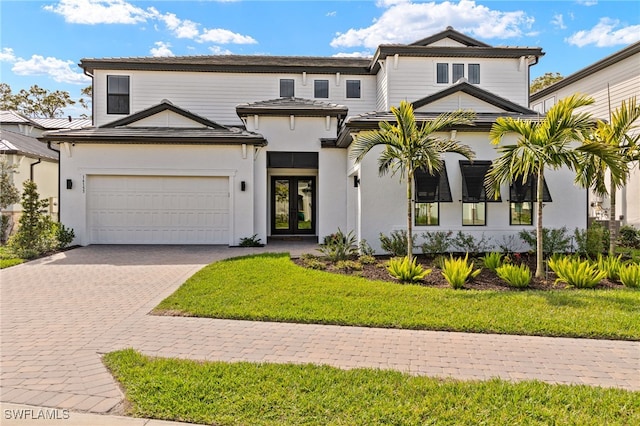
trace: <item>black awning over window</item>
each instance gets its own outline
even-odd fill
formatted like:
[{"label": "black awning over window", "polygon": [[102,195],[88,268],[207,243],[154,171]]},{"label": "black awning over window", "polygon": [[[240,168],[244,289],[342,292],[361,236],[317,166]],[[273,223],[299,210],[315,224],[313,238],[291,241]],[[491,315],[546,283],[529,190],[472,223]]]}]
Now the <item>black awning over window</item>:
[{"label": "black awning over window", "polygon": [[[522,181],[525,179],[518,179],[510,185],[510,202],[516,203],[521,202],[529,202],[536,201],[537,187],[537,178],[533,175],[529,175],[525,182]],[[543,202],[552,202],[549,190],[545,180],[543,178]]]},{"label": "black awning over window", "polygon": [[415,182],[416,202],[421,203],[444,202],[452,202],[451,192],[445,165],[443,164],[443,169],[441,173],[433,176],[421,169],[416,170],[414,178]]},{"label": "black awning over window", "polygon": [[460,160],[460,165],[462,176],[462,201],[470,203],[485,202],[501,202],[501,198],[488,197],[484,185],[485,176],[491,165],[491,161],[476,161],[472,162],[464,160]]},{"label": "black awning over window", "polygon": [[318,169],[318,152],[282,152],[272,151],[267,153],[267,162],[269,168],[299,168]]}]

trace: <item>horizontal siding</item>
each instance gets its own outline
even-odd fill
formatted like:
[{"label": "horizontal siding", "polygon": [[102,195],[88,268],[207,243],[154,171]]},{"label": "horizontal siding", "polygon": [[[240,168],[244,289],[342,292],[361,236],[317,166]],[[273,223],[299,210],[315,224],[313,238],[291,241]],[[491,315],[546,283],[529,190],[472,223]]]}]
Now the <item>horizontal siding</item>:
[{"label": "horizontal siding", "polygon": [[[242,124],[235,109],[238,104],[279,98],[279,79],[295,79],[295,97],[314,99],[314,79],[329,80],[329,98],[321,101],[343,104],[349,108],[349,116],[375,110],[376,101],[376,76],[350,76],[342,74],[338,79],[335,74],[325,75],[308,74],[304,85],[302,74],[259,74],[225,73],[171,72],[137,71],[129,72],[112,72],[96,71],[94,78],[94,88],[96,96],[95,115],[97,125],[101,125],[124,117],[120,115],[106,115],[106,75],[130,75],[131,113],[143,110],[159,103],[164,99],[171,101],[174,105],[222,124]],[[346,79],[361,80],[361,99],[346,99]]]},{"label": "horizontal siding", "polygon": [[[526,106],[528,101],[528,65],[518,71],[519,59],[502,59],[480,58],[471,60],[446,58],[446,60],[435,58],[417,58],[399,57],[398,68],[388,67],[388,95],[391,105],[397,105],[402,100],[415,101],[438,92],[450,86],[452,84],[436,84],[435,72],[437,63],[441,62],[452,63],[465,63],[465,74],[468,69],[467,64],[472,63],[480,64],[480,82],[479,87],[520,105]],[[448,70],[451,72],[451,65]]]},{"label": "horizontal siding", "polygon": [[380,70],[377,75],[377,92],[376,107],[376,111],[386,111],[390,109],[388,103],[388,86],[387,75],[388,75],[386,67],[389,65],[385,64]]}]

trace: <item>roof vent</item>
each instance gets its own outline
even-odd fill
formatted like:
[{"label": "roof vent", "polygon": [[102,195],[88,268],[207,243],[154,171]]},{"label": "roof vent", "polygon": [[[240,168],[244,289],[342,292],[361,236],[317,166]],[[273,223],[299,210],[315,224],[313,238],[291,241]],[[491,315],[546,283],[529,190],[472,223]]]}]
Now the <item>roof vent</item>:
[{"label": "roof vent", "polygon": [[169,104],[169,105],[173,105],[173,104],[170,100],[166,99],[164,99],[160,102],[162,103]]},{"label": "roof vent", "polygon": [[463,77],[462,77],[456,81],[455,84],[463,83],[468,82],[467,78]]},{"label": "roof vent", "polygon": [[448,26],[447,25],[446,30],[453,30],[453,27],[452,26]]}]

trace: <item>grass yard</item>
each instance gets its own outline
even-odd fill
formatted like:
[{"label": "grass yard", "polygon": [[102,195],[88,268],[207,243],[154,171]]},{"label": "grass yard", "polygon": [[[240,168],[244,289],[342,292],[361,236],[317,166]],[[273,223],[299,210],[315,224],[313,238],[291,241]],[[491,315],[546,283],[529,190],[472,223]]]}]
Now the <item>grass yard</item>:
[{"label": "grass yard", "polygon": [[23,259],[15,257],[5,246],[0,246],[0,269],[8,268],[9,267],[23,263],[24,261]]},{"label": "grass yard", "polygon": [[496,379],[482,382],[464,382],[412,376],[398,372],[368,369],[342,370],[331,367],[310,365],[201,362],[185,360],[150,358],[129,349],[104,355],[105,363],[125,389],[129,415],[187,422],[221,425],[357,425],[374,424],[397,425],[466,425],[489,424],[511,425],[520,424],[540,425],[559,424],[586,425],[623,425],[640,424],[640,393],[621,390],[581,386],[553,385],[532,381],[513,383]]},{"label": "grass yard", "polygon": [[510,291],[481,291],[444,289],[369,280],[362,278],[306,269],[294,264],[287,254],[265,254],[231,259],[211,264],[199,271],[154,310],[155,314],[286,322],[329,324],[376,327],[455,331],[508,334],[640,340],[640,291],[624,289],[614,290]]}]

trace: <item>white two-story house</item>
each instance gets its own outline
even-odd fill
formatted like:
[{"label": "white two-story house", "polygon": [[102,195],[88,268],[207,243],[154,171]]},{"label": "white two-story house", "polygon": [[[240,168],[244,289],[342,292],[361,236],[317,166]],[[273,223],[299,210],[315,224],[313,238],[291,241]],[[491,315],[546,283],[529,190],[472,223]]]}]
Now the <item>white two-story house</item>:
[{"label": "white two-story house", "polygon": [[[406,198],[404,183],[396,176],[378,176],[377,152],[372,152],[358,165],[349,158],[349,146],[358,132],[377,128],[380,121],[393,119],[389,109],[404,99],[413,103],[418,120],[428,120],[439,113],[469,108],[478,114],[474,126],[450,129],[450,134],[476,151],[477,160],[472,164],[455,155],[446,155],[446,173],[436,177],[422,175],[416,180],[415,232],[450,230],[501,238],[534,227],[533,188],[504,188],[501,200],[489,199],[482,188],[484,174],[496,154],[487,133],[499,115],[535,119],[539,116],[528,108],[530,69],[544,53],[537,47],[494,47],[450,29],[408,45],[380,45],[372,58],[241,56],[216,56],[83,59],[79,65],[93,78],[93,128],[45,133],[41,140],[60,144],[61,221],[75,230],[77,244],[238,244],[241,239],[255,235],[264,242],[279,236],[295,237],[306,236],[317,240],[338,230],[353,231],[379,251],[378,235],[406,227]],[[573,175],[565,169],[546,173],[545,227],[585,228],[587,221],[587,191],[573,186]]]}]

